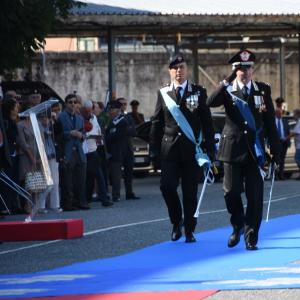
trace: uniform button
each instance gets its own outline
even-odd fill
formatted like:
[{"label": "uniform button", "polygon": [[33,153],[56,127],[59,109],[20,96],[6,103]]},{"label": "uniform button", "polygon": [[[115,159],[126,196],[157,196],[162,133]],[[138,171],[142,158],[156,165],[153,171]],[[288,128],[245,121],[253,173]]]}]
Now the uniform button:
[{"label": "uniform button", "polygon": [[248,124],[247,121],[244,121],[244,124],[247,125]]},{"label": "uniform button", "polygon": [[227,135],[223,135],[224,139],[226,136]]},{"label": "uniform button", "polygon": [[178,132],[178,136],[181,136],[181,132]]},{"label": "uniform button", "polygon": [[247,134],[247,130],[246,131],[245,129],[244,134]]},{"label": "uniform button", "polygon": [[165,138],[165,141],[167,141],[167,138]]}]

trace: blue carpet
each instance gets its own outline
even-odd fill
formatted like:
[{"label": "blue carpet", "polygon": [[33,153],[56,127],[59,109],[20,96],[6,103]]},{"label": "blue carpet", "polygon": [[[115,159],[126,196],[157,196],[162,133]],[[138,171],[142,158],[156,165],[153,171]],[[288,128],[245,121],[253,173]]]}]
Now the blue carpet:
[{"label": "blue carpet", "polygon": [[10,298],[75,294],[83,294],[125,292],[201,290],[209,290],[284,288],[300,288],[300,214],[270,220],[268,223],[262,224],[258,246],[259,251],[246,251],[242,239],[238,246],[231,249],[227,248],[227,239],[231,231],[230,227],[223,228],[197,234],[197,243],[189,244],[184,243],[184,238],[177,242],[166,242],[124,255],[117,257],[75,264],[45,272],[4,276],[0,276],[0,297]]}]

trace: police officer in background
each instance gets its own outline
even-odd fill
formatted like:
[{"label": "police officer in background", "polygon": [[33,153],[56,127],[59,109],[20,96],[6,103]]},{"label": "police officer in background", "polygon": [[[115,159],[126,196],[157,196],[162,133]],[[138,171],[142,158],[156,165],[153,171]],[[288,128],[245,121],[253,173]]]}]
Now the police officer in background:
[{"label": "police officer in background", "polygon": [[135,122],[131,115],[127,113],[126,109],[127,107],[127,99],[122,97],[115,100],[121,103],[121,113],[124,117],[127,123],[126,138],[126,143],[124,147],[122,152],[123,158],[122,164],[124,173],[124,181],[126,197],[126,200],[137,200],[141,197],[136,196],[133,190],[133,183],[132,185],[133,179],[134,157],[134,153],[132,141],[133,138],[136,134]]},{"label": "police officer in background", "polygon": [[140,104],[139,101],[135,100],[132,100],[130,103],[131,108],[131,112],[128,113],[133,119],[135,123],[135,126],[137,126],[141,124],[145,123],[144,115],[138,111],[138,108]]},{"label": "police officer in background", "polygon": [[107,151],[109,158],[109,169],[111,181],[112,189],[112,200],[119,203],[120,199],[122,168],[124,150],[127,146],[127,130],[128,124],[124,116],[121,111],[122,103],[117,100],[114,100],[108,103],[108,111],[110,118],[110,122],[106,130],[105,138],[106,140]]},{"label": "police officer in background", "polygon": [[[154,116],[153,115],[150,136],[150,153],[153,159],[160,154],[161,162],[161,177],[160,188],[168,209],[170,220],[173,225],[171,236],[171,241],[178,241],[182,235],[181,228],[184,223],[185,234],[187,243],[195,242],[196,240],[193,234],[196,226],[196,219],[194,216],[197,204],[198,172],[201,170],[195,158],[195,144],[187,137],[175,118],[174,118],[166,101],[170,102],[179,109],[192,129],[196,140],[199,136],[201,130],[203,134],[203,139],[201,145],[203,150],[207,152],[210,156],[214,157],[214,134],[210,110],[206,105],[207,92],[202,86],[192,84],[187,80],[188,68],[183,56],[178,55],[169,63],[169,71],[171,79],[171,84],[159,90]],[[183,209],[177,191],[181,177],[181,181],[183,200],[182,198]],[[196,143],[201,143],[198,139]]]},{"label": "police officer in background", "polygon": [[[230,220],[233,227],[233,232],[230,236],[228,242],[228,247],[234,247],[240,242],[240,236],[244,233],[245,242],[247,250],[257,250],[258,234],[262,218],[263,210],[263,173],[261,172],[265,159],[265,148],[264,141],[267,137],[270,144],[270,150],[274,161],[278,163],[279,139],[276,131],[274,109],[271,97],[271,91],[270,86],[262,82],[253,81],[252,78],[255,55],[248,50],[241,50],[228,61],[232,66],[233,70],[232,74],[222,81],[216,91],[208,98],[207,103],[209,107],[216,107],[224,105],[226,115],[225,124],[222,134],[217,159],[224,162],[224,180],[223,184],[224,194],[227,209],[231,216]],[[247,201],[246,213],[244,211],[241,194],[245,190]]]}]

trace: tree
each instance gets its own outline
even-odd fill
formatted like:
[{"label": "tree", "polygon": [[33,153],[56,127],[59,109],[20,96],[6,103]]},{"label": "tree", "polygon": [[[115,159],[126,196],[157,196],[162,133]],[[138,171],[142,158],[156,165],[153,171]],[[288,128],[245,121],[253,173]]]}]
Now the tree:
[{"label": "tree", "polygon": [[80,7],[82,3],[71,0],[2,0],[0,3],[0,39],[1,43],[0,50],[0,74],[6,71],[25,66],[27,60],[34,55],[37,50],[43,48],[45,38],[47,34],[54,32],[62,24],[61,20],[67,18],[69,11],[74,7]]}]

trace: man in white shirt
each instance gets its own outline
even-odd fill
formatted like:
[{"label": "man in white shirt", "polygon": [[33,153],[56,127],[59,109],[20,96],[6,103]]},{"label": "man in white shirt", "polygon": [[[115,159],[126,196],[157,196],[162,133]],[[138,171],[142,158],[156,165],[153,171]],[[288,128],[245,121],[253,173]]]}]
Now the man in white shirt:
[{"label": "man in white shirt", "polygon": [[97,181],[98,189],[98,195],[99,201],[101,201],[103,206],[110,206],[114,203],[108,198],[108,194],[103,173],[101,168],[99,155],[97,151],[98,144],[99,144],[102,137],[101,133],[101,129],[96,116],[92,113],[93,107],[93,102],[89,100],[84,103],[82,112],[85,122],[85,127],[86,135],[85,139],[83,143],[83,150],[86,155],[87,159],[86,184],[86,193],[87,201],[90,202],[92,201],[92,197],[94,186],[95,180]]}]

